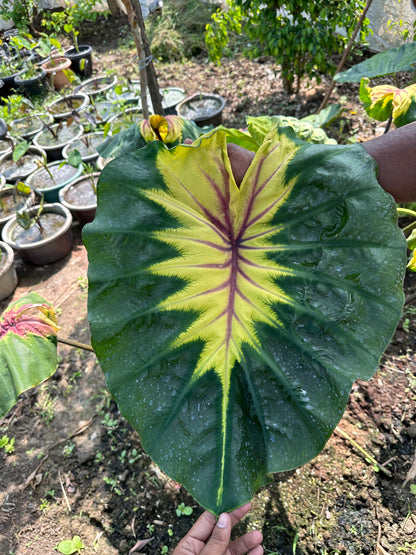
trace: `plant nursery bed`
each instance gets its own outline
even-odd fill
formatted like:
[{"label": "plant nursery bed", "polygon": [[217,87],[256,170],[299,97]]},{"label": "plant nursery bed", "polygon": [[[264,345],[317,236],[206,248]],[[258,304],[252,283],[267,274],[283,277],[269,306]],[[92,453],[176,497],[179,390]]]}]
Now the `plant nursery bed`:
[{"label": "plant nursery bed", "polygon": [[[58,347],[59,364],[51,380],[21,395],[18,403],[0,422],[0,438],[7,436],[11,449],[0,448],[0,554],[53,555],[59,543],[79,535],[82,555],[126,555],[137,553],[152,555],[171,553],[203,510],[180,484],[168,478],[142,449],[139,436],[123,418],[105,386],[104,377],[93,352],[59,342]],[[237,535],[254,528],[263,531],[265,554],[284,555],[416,555],[416,494],[414,480],[416,461],[416,274],[407,273],[404,285],[407,301],[400,323],[374,377],[369,382],[355,381],[344,416],[322,452],[303,467],[271,476],[270,482],[254,495],[251,513],[234,529]],[[315,113],[330,82],[306,84],[298,96],[287,97],[273,64],[268,60],[227,59],[219,68],[202,58],[178,64],[156,64],[160,86],[183,87],[188,95],[201,91],[218,93],[227,100],[222,122],[227,126],[244,127],[246,115],[286,114],[300,117]],[[34,290],[58,309],[59,339],[88,344],[90,340],[87,312],[87,254],[82,242],[80,225],[74,224],[75,245],[71,253],[56,263],[35,267],[16,254],[19,284],[12,297],[0,303],[0,313],[11,302]],[[384,131],[369,120],[358,104],[358,85],[341,85],[334,92],[330,102],[343,102],[345,115],[326,131],[339,141],[366,140]],[[117,51],[116,31],[107,34],[98,26],[100,32],[79,37],[95,47],[94,70],[116,69],[134,78],[134,49]],[[120,17],[119,27],[124,33],[126,21]],[[98,40],[107,35],[106,46]]]}]

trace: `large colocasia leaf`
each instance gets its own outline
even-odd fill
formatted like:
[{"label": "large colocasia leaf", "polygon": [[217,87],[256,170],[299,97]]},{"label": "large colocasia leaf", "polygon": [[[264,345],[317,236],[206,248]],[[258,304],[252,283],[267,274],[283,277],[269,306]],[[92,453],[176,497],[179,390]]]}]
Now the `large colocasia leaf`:
[{"label": "large colocasia leaf", "polygon": [[272,130],[258,149],[240,187],[236,187],[226,149],[226,131],[216,130],[191,145],[181,145],[169,151],[161,142],[154,142],[130,156],[116,159],[103,170],[98,187],[98,207],[95,221],[84,229],[84,239],[89,252],[89,313],[93,345],[106,376],[107,384],[124,415],[138,431],[145,449],[167,474],[184,485],[202,505],[215,513],[231,510],[251,499],[255,490],[267,482],[267,474],[299,466],[319,453],[343,414],[353,380],[371,378],[398,322],[403,302],[402,282],[406,259],[406,241],[397,226],[394,200],[376,183],[375,163],[360,145],[343,146],[313,145],[300,142],[289,129],[280,135]]},{"label": "large colocasia leaf", "polygon": [[39,384],[48,378],[55,372],[57,363],[57,341],[56,337],[58,329],[56,315],[52,306],[36,293],[30,293],[8,306],[0,318],[0,417],[7,413],[10,408],[16,403],[20,393]]}]

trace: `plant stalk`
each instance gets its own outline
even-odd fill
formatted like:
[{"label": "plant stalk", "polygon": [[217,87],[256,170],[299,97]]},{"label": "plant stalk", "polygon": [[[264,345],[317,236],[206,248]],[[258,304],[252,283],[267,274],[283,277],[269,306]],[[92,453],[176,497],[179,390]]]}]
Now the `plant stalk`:
[{"label": "plant stalk", "polygon": [[377,460],[366,450],[351,438],[345,431],[338,427],[336,427],[335,432],[353,445],[361,454],[381,471],[387,475],[387,476],[392,477],[392,473],[387,469],[377,462]]},{"label": "plant stalk", "polygon": [[354,30],[346,47],[339,63],[337,67],[329,88],[320,106],[317,111],[318,113],[325,108],[328,103],[331,94],[335,86],[336,82],[334,78],[337,73],[341,72],[343,68],[347,58],[351,51],[356,37],[366,16],[367,12],[371,5],[373,0],[368,0],[359,19]]},{"label": "plant stalk", "polygon": [[94,352],[94,350],[91,345],[86,344],[76,341],[77,340],[63,339],[58,337],[57,340],[60,343],[92,352]]}]

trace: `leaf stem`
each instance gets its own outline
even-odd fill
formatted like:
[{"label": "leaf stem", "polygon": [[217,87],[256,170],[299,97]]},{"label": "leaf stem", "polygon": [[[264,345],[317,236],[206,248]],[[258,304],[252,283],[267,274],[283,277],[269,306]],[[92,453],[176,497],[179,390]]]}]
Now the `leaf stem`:
[{"label": "leaf stem", "polygon": [[57,341],[60,343],[75,347],[92,352],[94,352],[94,350],[91,345],[86,344],[78,342],[78,341],[67,339],[57,338]]},{"label": "leaf stem", "polygon": [[371,454],[352,439],[350,435],[340,428],[336,426],[335,431],[336,433],[341,436],[353,445],[361,454],[381,471],[387,475],[387,476],[392,477],[392,473],[387,469],[380,464]]}]

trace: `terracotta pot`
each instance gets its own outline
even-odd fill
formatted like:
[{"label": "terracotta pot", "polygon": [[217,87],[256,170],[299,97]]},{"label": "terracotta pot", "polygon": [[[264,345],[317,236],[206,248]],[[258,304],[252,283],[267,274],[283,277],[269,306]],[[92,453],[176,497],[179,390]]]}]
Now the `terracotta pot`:
[{"label": "terracotta pot", "polygon": [[210,125],[217,126],[221,124],[222,120],[222,113],[225,106],[225,101],[223,97],[217,94],[197,93],[181,101],[176,107],[178,115],[183,118],[193,120],[198,126],[203,127]]},{"label": "terracotta pot", "polygon": [[18,278],[16,272],[14,262],[14,251],[7,243],[0,241],[0,255],[1,253],[0,262],[0,301],[3,300],[12,294],[16,287],[18,282]]},{"label": "terracotta pot", "polygon": [[58,58],[53,58],[48,61],[44,62],[41,66],[48,76],[55,90],[60,90],[65,87],[70,85],[70,82],[64,72],[64,71],[69,69],[71,65],[71,59],[64,57],[56,57]]},{"label": "terracotta pot", "polygon": [[[69,209],[73,216],[83,225],[94,220],[97,204],[97,198],[94,192],[88,177],[83,175],[60,190],[59,194],[60,202]],[[92,175],[96,187],[100,172],[94,172]]]},{"label": "terracotta pot", "polygon": [[[5,224],[1,234],[2,240],[5,242],[32,264],[41,265],[54,262],[64,257],[71,251],[73,244],[73,236],[71,228],[72,220],[72,216],[69,210],[61,204],[43,204],[40,220],[44,230],[43,235],[35,223],[29,230],[23,229],[18,223],[15,216]],[[28,211],[31,216],[35,216],[39,210],[39,206],[34,206]]]}]

